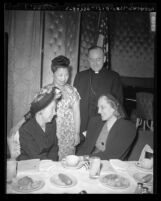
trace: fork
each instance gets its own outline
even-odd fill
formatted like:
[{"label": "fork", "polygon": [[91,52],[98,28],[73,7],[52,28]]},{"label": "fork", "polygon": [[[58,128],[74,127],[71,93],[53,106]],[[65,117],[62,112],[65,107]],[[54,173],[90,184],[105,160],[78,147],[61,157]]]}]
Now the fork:
[{"label": "fork", "polygon": [[87,171],[89,169],[90,163],[89,161],[85,161],[82,165],[81,167],[85,167]]}]

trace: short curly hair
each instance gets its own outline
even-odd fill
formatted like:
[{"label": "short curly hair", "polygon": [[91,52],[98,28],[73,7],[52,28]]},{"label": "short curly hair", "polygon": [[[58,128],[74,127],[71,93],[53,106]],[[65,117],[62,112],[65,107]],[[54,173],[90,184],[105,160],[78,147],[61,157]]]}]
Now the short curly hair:
[{"label": "short curly hair", "polygon": [[70,61],[67,57],[66,57],[62,55],[55,57],[51,62],[51,69],[54,74],[56,72],[58,68],[67,68],[69,72],[70,68],[70,65],[69,67]]}]

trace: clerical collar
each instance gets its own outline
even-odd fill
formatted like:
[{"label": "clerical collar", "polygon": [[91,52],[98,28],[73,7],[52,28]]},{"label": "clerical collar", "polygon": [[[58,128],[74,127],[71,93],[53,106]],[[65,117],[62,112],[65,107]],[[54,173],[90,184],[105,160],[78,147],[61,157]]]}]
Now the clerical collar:
[{"label": "clerical collar", "polygon": [[95,71],[92,69],[89,70],[94,74],[99,74],[100,71]]},{"label": "clerical collar", "polygon": [[100,71],[95,71],[91,68],[90,67],[90,71],[94,73],[94,74],[98,74],[103,71],[104,71],[104,67],[105,69],[104,65],[101,69],[98,70]]}]

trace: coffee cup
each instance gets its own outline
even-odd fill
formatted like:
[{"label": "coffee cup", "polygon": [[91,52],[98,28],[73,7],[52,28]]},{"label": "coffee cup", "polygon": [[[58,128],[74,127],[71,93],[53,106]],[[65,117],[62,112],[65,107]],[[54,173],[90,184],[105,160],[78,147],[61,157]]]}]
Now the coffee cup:
[{"label": "coffee cup", "polygon": [[68,166],[77,166],[79,161],[79,157],[75,155],[70,155],[66,156],[66,159],[65,159]]}]

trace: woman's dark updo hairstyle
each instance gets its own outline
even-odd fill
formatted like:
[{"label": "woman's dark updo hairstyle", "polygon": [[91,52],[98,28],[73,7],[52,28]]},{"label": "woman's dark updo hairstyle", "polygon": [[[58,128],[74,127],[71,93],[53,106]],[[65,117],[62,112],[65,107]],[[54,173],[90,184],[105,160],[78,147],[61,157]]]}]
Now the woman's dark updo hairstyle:
[{"label": "woman's dark updo hairstyle", "polygon": [[70,66],[69,68],[70,60],[68,58],[62,55],[55,57],[51,62],[51,69],[54,74],[56,72],[58,68],[67,68],[69,71]]}]

